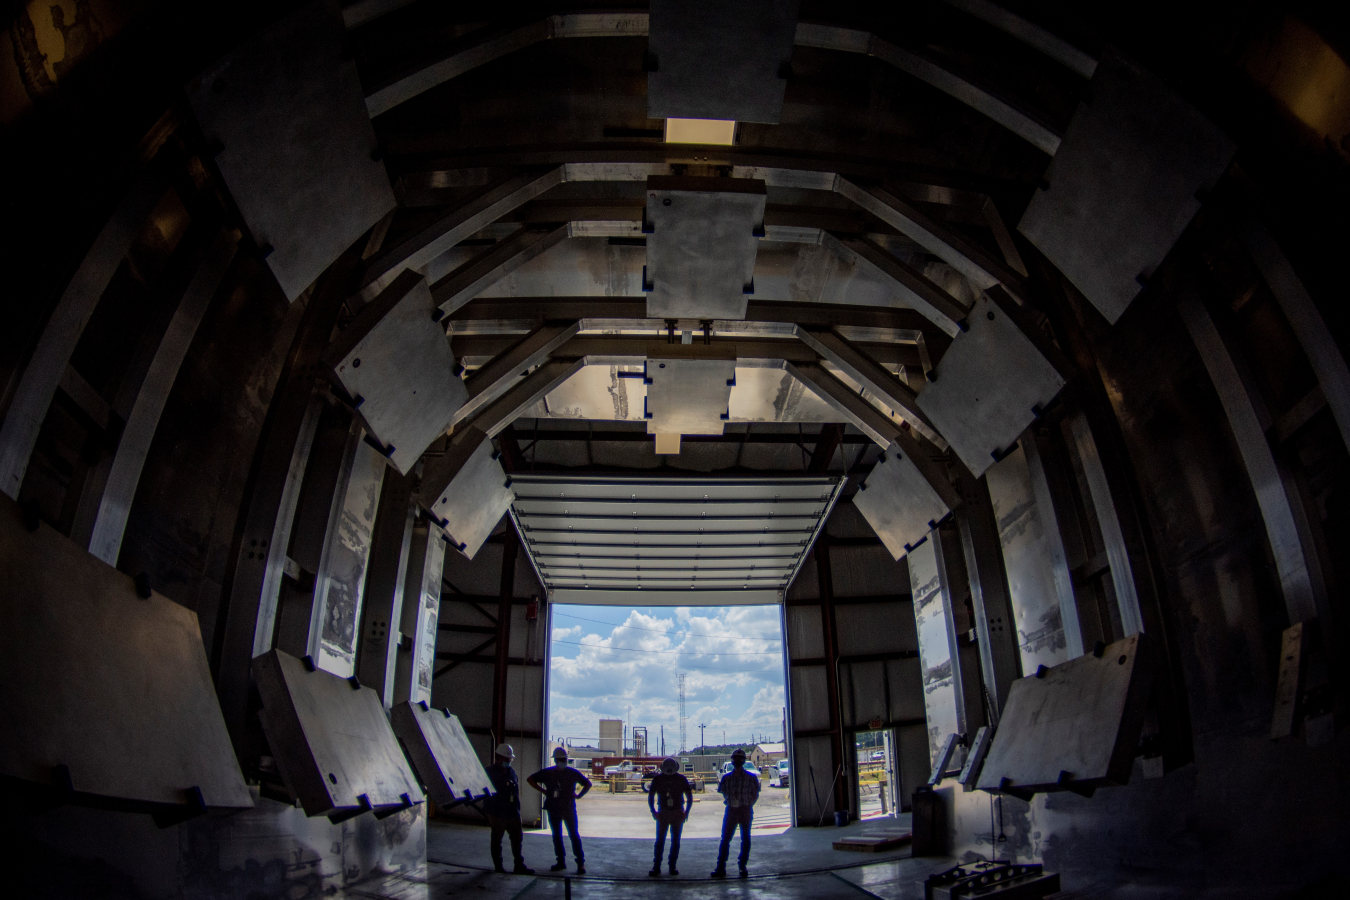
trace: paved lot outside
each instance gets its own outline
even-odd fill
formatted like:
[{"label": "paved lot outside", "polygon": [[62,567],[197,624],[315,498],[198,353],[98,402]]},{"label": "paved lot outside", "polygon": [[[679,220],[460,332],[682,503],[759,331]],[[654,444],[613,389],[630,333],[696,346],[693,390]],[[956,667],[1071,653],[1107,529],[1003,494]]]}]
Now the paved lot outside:
[{"label": "paved lot outside", "polygon": [[[632,838],[653,838],[655,831],[655,824],[648,810],[648,796],[639,789],[611,795],[606,784],[597,781],[594,789],[578,803],[579,828],[583,837]],[[707,793],[694,793],[694,805],[683,831],[683,839],[719,838],[724,809],[721,796],[711,786]],[[786,789],[764,787],[755,808],[754,828],[756,834],[777,834],[789,828],[791,815],[789,793]]]}]

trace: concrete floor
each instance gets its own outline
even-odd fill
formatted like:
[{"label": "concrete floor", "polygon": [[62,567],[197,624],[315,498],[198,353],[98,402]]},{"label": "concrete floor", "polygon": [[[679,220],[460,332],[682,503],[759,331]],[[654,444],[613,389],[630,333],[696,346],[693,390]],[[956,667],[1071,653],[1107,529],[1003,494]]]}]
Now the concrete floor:
[{"label": "concrete floor", "polygon": [[[910,857],[908,845],[887,853],[863,854],[833,850],[832,842],[843,836],[885,830],[909,831],[911,817],[907,813],[896,819],[851,824],[842,828],[793,828],[777,834],[753,834],[750,868],[752,875],[776,875],[800,874]],[[584,838],[588,878],[648,881],[647,873],[651,867],[655,825],[649,817],[626,838]],[[428,827],[428,861],[473,869],[491,869],[486,827],[433,820]],[[718,841],[712,837],[683,840],[679,862],[680,876],[672,881],[706,880],[715,863]],[[551,834],[545,830],[527,831],[524,840],[525,863],[544,874],[554,861]],[[733,839],[731,851],[734,858],[740,843]],[[568,846],[568,866],[574,864]]]},{"label": "concrete floor", "polygon": [[492,874],[485,827],[433,821],[428,832],[428,867],[346,889],[337,897],[367,900],[427,900],[468,895],[485,900],[542,900],[569,896],[599,900],[642,897],[694,900],[725,898],[852,900],[868,896],[890,900],[920,900],[923,880],[929,873],[947,868],[955,862],[948,859],[910,859],[908,847],[878,855],[833,851],[832,842],[845,835],[888,829],[909,830],[908,814],[900,819],[852,824],[843,828],[795,828],[771,836],[754,835],[749,879],[710,880],[708,874],[715,862],[716,840],[693,838],[682,845],[679,877],[649,878],[652,842],[629,838],[591,838],[586,841],[588,875],[579,877],[571,871],[555,876],[546,871],[553,858],[550,836],[544,832],[526,832],[525,860],[539,871],[534,877]]}]

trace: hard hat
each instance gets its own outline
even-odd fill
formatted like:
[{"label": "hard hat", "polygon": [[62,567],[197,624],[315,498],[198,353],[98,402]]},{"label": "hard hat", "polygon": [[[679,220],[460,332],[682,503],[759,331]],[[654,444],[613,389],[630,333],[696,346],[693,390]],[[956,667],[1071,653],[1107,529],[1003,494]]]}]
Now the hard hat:
[{"label": "hard hat", "polygon": [[679,763],[674,757],[668,757],[662,761],[661,767],[662,771],[667,774],[674,774],[678,772],[679,768]]},{"label": "hard hat", "polygon": [[566,759],[568,755],[567,750],[563,747],[559,746],[554,749],[552,754],[554,759],[560,759],[558,758]]},{"label": "hard hat", "polygon": [[745,760],[746,754],[744,750],[739,747],[732,752],[731,757],[733,761],[737,759]]},{"label": "hard hat", "polygon": [[514,757],[514,752],[512,746],[503,742],[496,746],[495,752],[496,756],[512,760]]}]

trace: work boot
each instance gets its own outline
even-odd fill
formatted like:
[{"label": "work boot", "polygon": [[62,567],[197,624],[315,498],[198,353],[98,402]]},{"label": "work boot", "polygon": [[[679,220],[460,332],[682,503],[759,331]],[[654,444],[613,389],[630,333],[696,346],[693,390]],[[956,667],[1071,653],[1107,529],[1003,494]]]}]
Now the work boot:
[{"label": "work boot", "polygon": [[494,868],[495,872],[504,874],[507,872],[501,862],[494,862]]},{"label": "work boot", "polygon": [[668,868],[669,874],[676,877],[679,873],[677,869],[673,863],[671,863]]},{"label": "work boot", "polygon": [[648,872],[649,877],[656,877],[660,876],[661,872],[659,863],[653,865],[653,868]]},{"label": "work boot", "polygon": [[586,871],[584,866],[584,862],[578,861],[576,869],[576,875],[585,875]]},{"label": "work boot", "polygon": [[745,867],[739,867],[739,878],[748,878],[748,869]]},{"label": "work boot", "polygon": [[526,866],[522,860],[515,863],[514,874],[522,874],[527,875],[534,874],[534,870]]},{"label": "work boot", "polygon": [[550,867],[550,871],[554,872],[561,871],[566,869],[566,863],[562,861],[559,861]]},{"label": "work boot", "polygon": [[725,868],[721,867],[713,870],[710,874],[710,878],[725,878],[727,874]]}]

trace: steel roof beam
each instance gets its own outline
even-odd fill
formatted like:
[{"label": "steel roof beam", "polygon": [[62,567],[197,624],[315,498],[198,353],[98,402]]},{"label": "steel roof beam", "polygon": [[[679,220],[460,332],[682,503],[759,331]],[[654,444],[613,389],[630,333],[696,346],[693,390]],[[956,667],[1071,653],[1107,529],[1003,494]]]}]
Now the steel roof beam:
[{"label": "steel roof beam", "polygon": [[822,331],[799,327],[797,333],[802,342],[897,410],[917,430],[943,450],[947,450],[947,445],[929,419],[918,406],[916,393],[897,377],[885,369],[854,344],[842,337],[836,330]]},{"label": "steel roof beam", "polygon": [[562,166],[542,175],[522,174],[502,179],[463,201],[435,222],[379,256],[368,265],[359,296],[366,300],[370,300],[407,268],[420,269],[456,244],[542,194],[563,181]]},{"label": "steel roof beam", "polygon": [[529,227],[524,228],[475,257],[436,282],[432,286],[432,297],[444,315],[451,314],[486,288],[551,248],[569,236],[569,224],[564,224],[551,230],[542,230]]},{"label": "steel roof beam", "polygon": [[478,369],[466,381],[470,399],[456,413],[451,422],[452,426],[471,417],[488,404],[498,399],[523,378],[529,370],[537,367],[577,334],[581,324],[579,319],[567,324],[547,324],[540,327]]},{"label": "steel roof beam", "polygon": [[900,289],[900,293],[906,303],[951,337],[956,337],[961,331],[967,312],[966,307],[939,287],[870,240],[854,238],[844,238],[828,235],[823,243],[845,260],[860,259],[894,282]]},{"label": "steel roof beam", "polygon": [[959,506],[961,498],[940,466],[932,460],[930,455],[911,434],[897,425],[845,384],[819,365],[801,365],[787,364],[786,369],[847,417],[880,446],[889,449],[893,443],[907,456],[950,510]]},{"label": "steel roof beam", "polygon": [[[373,89],[366,97],[367,113],[374,118],[426,91],[487,63],[546,40],[570,37],[645,37],[648,33],[647,13],[604,12],[553,16],[506,30],[484,29],[490,33],[458,48],[425,67]],[[1060,135],[1025,110],[943,67],[936,61],[901,48],[865,31],[819,24],[799,23],[795,35],[795,45],[873,56],[934,87],[994,121],[1051,156],[1060,144]]]}]

